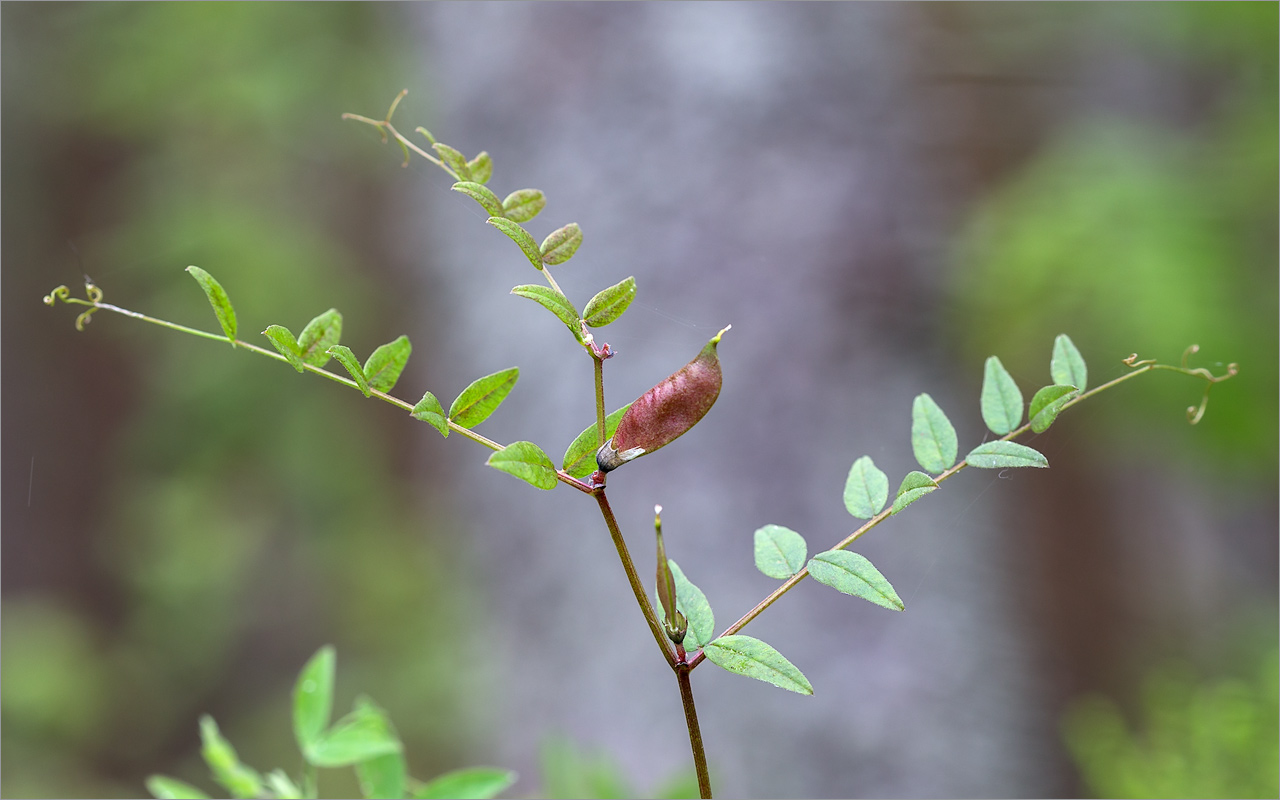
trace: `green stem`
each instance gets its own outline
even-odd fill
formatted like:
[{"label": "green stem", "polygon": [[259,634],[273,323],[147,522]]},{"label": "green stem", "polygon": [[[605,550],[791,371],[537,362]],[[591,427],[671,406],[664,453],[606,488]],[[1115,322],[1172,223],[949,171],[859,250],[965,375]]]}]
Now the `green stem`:
[{"label": "green stem", "polygon": [[603,380],[603,358],[592,353],[594,364],[594,374],[597,432],[597,447],[603,447],[607,433]]},{"label": "green stem", "polygon": [[603,488],[599,488],[593,492],[610,533],[614,544],[635,597],[657,643],[668,663],[674,667],[676,659],[668,640],[662,629],[657,616],[639,577]]},{"label": "green stem", "polygon": [[675,669],[681,695],[701,798],[712,798],[710,779],[690,678],[690,666],[685,662],[683,648],[677,648],[678,660]]}]

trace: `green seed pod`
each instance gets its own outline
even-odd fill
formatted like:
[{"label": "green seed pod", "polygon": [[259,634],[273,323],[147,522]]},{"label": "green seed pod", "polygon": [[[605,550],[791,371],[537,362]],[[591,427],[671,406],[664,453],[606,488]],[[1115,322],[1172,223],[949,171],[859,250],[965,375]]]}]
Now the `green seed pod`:
[{"label": "green seed pod", "polygon": [[721,389],[722,375],[716,346],[730,326],[718,332],[692,361],[637,399],[622,417],[614,434],[597,452],[597,463],[601,471],[607,472],[639,456],[656,451],[692,428],[710,409],[715,402]]}]

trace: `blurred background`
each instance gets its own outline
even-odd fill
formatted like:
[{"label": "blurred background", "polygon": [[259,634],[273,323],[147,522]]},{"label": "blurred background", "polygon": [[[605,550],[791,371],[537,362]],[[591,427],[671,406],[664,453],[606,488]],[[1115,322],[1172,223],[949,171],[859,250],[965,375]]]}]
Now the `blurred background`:
[{"label": "blurred background", "polygon": [[[1185,424],[1202,385],[1171,373],[1144,376],[1073,411],[1031,443],[1050,458],[1047,472],[966,473],[859,543],[908,604],[898,615],[806,582],[747,629],[785,653],[816,685],[809,699],[706,667],[694,681],[715,787],[724,797],[1277,795],[1277,9],[1275,4],[460,4],[3,4],[3,540],[1,793],[6,797],[139,796],[146,775],[162,771],[214,790],[198,754],[197,716],[211,712],[248,764],[297,770],[287,703],[296,671],[324,643],[338,647],[338,712],[364,691],[392,714],[417,777],[484,762],[520,771],[512,796],[679,792],[690,771],[677,690],[652,646],[594,506],[566,488],[545,494],[483,466],[486,452],[343,388],[215,344],[101,312],[78,334],[72,308],[39,303],[53,286],[93,280],[115,304],[209,330],[217,326],[186,265],[208,269],[231,294],[245,340],[274,322],[295,330],[332,305],[345,314],[344,342],[361,357],[403,332],[415,345],[396,395],[452,397],[477,376],[519,365],[521,383],[481,432],[500,441],[531,438],[555,457],[592,419],[591,369],[554,318],[507,291],[538,276],[440,170],[418,158],[401,170],[399,150],[341,112],[380,117],[400,88],[399,129],[422,125],[465,153],[491,152],[497,193],[537,186],[550,202],[529,227],[536,237],[576,220],[586,243],[556,277],[576,303],[632,274],[640,289],[631,311],[599,336],[621,352],[607,364],[607,405],[616,409],[686,362],[722,326],[725,387],[715,411],[677,445],[610,476],[610,497],[643,575],[652,574],[651,506],[661,502],[668,549],[728,625],[775,585],[752,568],[751,533],[766,522],[791,526],[822,550],[855,528],[840,499],[849,464],[870,454],[895,485],[910,468],[910,398],[928,391],[956,422],[963,452],[984,438],[977,402],[984,357],[997,353],[1028,395],[1046,382],[1053,336],[1067,331],[1088,359],[1093,386],[1124,373],[1127,354],[1175,363],[1192,342],[1215,374],[1238,361],[1240,376],[1215,388],[1202,423]],[[348,795],[355,784],[339,772],[322,774],[322,793]]]}]

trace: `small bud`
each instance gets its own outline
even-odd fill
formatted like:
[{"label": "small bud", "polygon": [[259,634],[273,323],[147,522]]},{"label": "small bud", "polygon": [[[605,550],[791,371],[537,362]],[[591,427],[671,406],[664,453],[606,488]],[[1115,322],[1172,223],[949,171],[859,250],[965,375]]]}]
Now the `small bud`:
[{"label": "small bud", "polygon": [[717,352],[718,341],[731,326],[719,331],[692,361],[637,399],[623,416],[613,436],[597,451],[597,463],[602,471],[607,472],[633,459],[661,448],[692,428],[710,409],[715,402],[721,389],[722,375]]},{"label": "small bud", "polygon": [[655,532],[657,543],[657,590],[660,604],[663,611],[663,627],[669,639],[677,645],[682,643],[686,634],[688,625],[686,617],[677,609],[677,592],[672,571],[666,556],[661,527],[661,505],[655,505]]}]

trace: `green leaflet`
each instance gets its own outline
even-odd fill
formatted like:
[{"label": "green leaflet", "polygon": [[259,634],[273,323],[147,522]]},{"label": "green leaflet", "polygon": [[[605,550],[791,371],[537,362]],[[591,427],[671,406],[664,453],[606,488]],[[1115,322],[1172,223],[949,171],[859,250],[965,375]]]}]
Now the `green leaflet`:
[{"label": "green leaflet", "polygon": [[190,799],[194,800],[207,799],[208,795],[187,783],[164,775],[152,775],[145,780],[148,791],[156,798],[160,800],[181,800]]},{"label": "green leaflet", "polygon": [[328,725],[331,716],[336,654],[333,646],[325,646],[315,653],[301,671],[295,684],[293,696],[293,729],[300,750],[305,752],[319,741]]},{"label": "green leaflet", "polygon": [[1051,377],[1055,384],[1073,386],[1083,393],[1087,387],[1087,366],[1082,356],[1070,338],[1064,333],[1057,336],[1055,340],[1050,365]]},{"label": "green leaflet", "polygon": [[467,181],[471,179],[469,167],[467,161],[460,151],[445,144],[433,141],[432,148],[437,152],[444,163],[454,174],[459,181]]},{"label": "green leaflet", "polygon": [[1034,449],[1016,442],[997,440],[980,445],[970,452],[965,459],[970,466],[981,468],[1003,468],[1032,467],[1047,468],[1049,465],[1046,457]]},{"label": "green leaflet", "polygon": [[535,285],[519,285],[510,290],[512,294],[530,299],[541,305],[552,313],[568,327],[578,341],[582,342],[582,332],[579,322],[580,318],[576,309],[568,299],[561,293],[547,286]]},{"label": "green leaflet", "polygon": [[328,348],[328,354],[339,361],[351,376],[365,397],[369,397],[371,392],[362,367],[357,360],[353,353],[348,347],[341,345],[336,345]]},{"label": "green leaflet", "polygon": [[202,742],[202,756],[210,768],[216,781],[227,789],[235,798],[254,798],[262,795],[262,778],[254,769],[240,763],[236,752],[229,742],[222,736],[214,719],[208,715],[200,717],[200,731]]},{"label": "green leaflet", "polygon": [[482,151],[466,163],[471,174],[471,180],[480,184],[486,184],[492,175],[493,164],[490,156],[486,151]]},{"label": "green leaflet", "polygon": [[912,471],[905,476],[895,497],[890,514],[895,514],[925,495],[937,489],[938,485],[934,479],[927,474],[916,471]]},{"label": "green leaflet", "polygon": [[888,498],[888,479],[884,472],[877,468],[870,457],[862,456],[854,462],[847,477],[844,493],[844,503],[850,514],[858,519],[870,519],[882,510]]},{"label": "green leaflet", "polygon": [[557,474],[554,465],[544,451],[531,442],[521,441],[511,444],[491,454],[486,462],[489,466],[519,478],[540,489],[547,490],[554,489],[558,481]]},{"label": "green leaflet", "polygon": [[920,465],[927,471],[935,474],[943,472],[955,463],[958,451],[958,444],[955,431],[945,414],[933,399],[927,394],[920,394],[914,400],[912,410],[912,445],[915,457]]},{"label": "green leaflet", "polygon": [[721,637],[707,644],[702,650],[709,661],[728,671],[767,682],[790,691],[812,696],[813,688],[803,673],[772,647],[760,640],[744,635],[730,635]]},{"label": "green leaflet", "polygon": [[304,372],[304,363],[299,355],[295,337],[287,328],[277,325],[271,325],[261,333],[266,335],[278,352],[300,373]]},{"label": "green leaflet", "polygon": [[343,319],[341,313],[332,308],[310,320],[296,341],[298,353],[304,363],[317,367],[323,367],[330,357],[327,351],[329,347],[339,344],[341,336]]},{"label": "green leaflet", "polygon": [[429,800],[487,800],[495,797],[517,781],[517,773],[505,769],[490,767],[471,767],[445,773],[435,778],[413,793],[411,797]]},{"label": "green leaflet", "polygon": [[494,193],[480,182],[468,181],[461,181],[454,184],[451,189],[465,194],[478,202],[490,216],[504,217],[503,203]]},{"label": "green leaflet", "polygon": [[785,580],[797,574],[804,566],[807,555],[807,544],[800,534],[783,526],[770,524],[757,529],[754,534],[754,553],[755,563],[760,572],[772,578]]},{"label": "green leaflet", "polygon": [[713,612],[703,592],[688,579],[675,561],[668,558],[668,563],[674,580],[677,599],[677,610],[684,615],[688,623],[684,644],[685,649],[690,652],[703,647],[715,637],[715,624]]},{"label": "green leaflet", "polygon": [[636,285],[634,277],[629,277],[623,281],[599,292],[589,301],[582,316],[589,327],[602,327],[618,319],[626,310],[634,299],[636,292]]},{"label": "green leaflet", "polygon": [[1032,398],[1029,409],[1032,430],[1037,433],[1041,433],[1048,429],[1066,404],[1078,396],[1079,392],[1074,386],[1066,385],[1052,385],[1041,388]]},{"label": "green leaflet", "polygon": [[981,393],[981,412],[985,423],[991,431],[1001,436],[1009,433],[1021,424],[1023,409],[1023,396],[1015,381],[995,355],[985,360],[984,377]]},{"label": "green leaflet", "polygon": [[275,797],[281,800],[303,800],[303,793],[282,769],[276,769],[264,775],[264,781]]},{"label": "green leaflet", "polygon": [[356,774],[364,798],[402,798],[406,796],[407,766],[402,752],[392,752],[364,760],[356,764]]},{"label": "green leaflet", "polygon": [[423,397],[414,407],[411,411],[411,417],[426,422],[431,425],[447,438],[450,431],[447,418],[439,401],[431,392],[426,392]]},{"label": "green leaflet", "polygon": [[363,370],[370,389],[388,393],[395,385],[411,353],[412,348],[408,337],[403,335],[396,339],[375,349],[364,365]]},{"label": "green leaflet", "polygon": [[185,270],[194,277],[205,293],[210,303],[224,333],[234,348],[237,328],[237,322],[235,312],[223,287],[207,271],[195,266],[189,266]]},{"label": "green leaflet", "polygon": [[329,768],[351,766],[366,760],[391,753],[401,752],[402,746],[384,712],[366,699],[362,698],[357,700],[355,709],[340,719],[302,752],[309,764]]},{"label": "green leaflet", "polygon": [[539,250],[540,260],[548,265],[556,265],[566,262],[571,258],[582,243],[582,232],[577,223],[571,223],[554,231],[545,238]]},{"label": "green leaflet", "polygon": [[904,610],[905,606],[892,586],[866,558],[856,553],[843,550],[832,550],[817,555],[808,563],[809,574],[817,581],[844,593],[859,597],[891,610]]},{"label": "green leaflet", "polygon": [[543,266],[542,254],[532,236],[522,227],[517,223],[503,217],[493,216],[488,219],[487,223],[497,228],[514,241],[530,261],[537,269],[541,270]]},{"label": "green leaflet", "polygon": [[[562,464],[564,471],[576,478],[585,478],[598,468],[594,456],[599,448],[597,440],[597,426],[593,424],[576,437],[565,452]],[[606,441],[613,436],[622,417],[631,404],[629,403],[606,416]]]},{"label": "green leaflet", "polygon": [[504,216],[508,219],[518,223],[533,219],[545,206],[546,200],[542,191],[535,189],[522,189],[511,193],[501,203],[502,213],[493,216]]},{"label": "green leaflet", "polygon": [[513,367],[480,378],[473,382],[455,399],[450,408],[448,417],[456,424],[467,428],[471,428],[481,423],[493,413],[511,391],[519,378],[519,368]]}]

